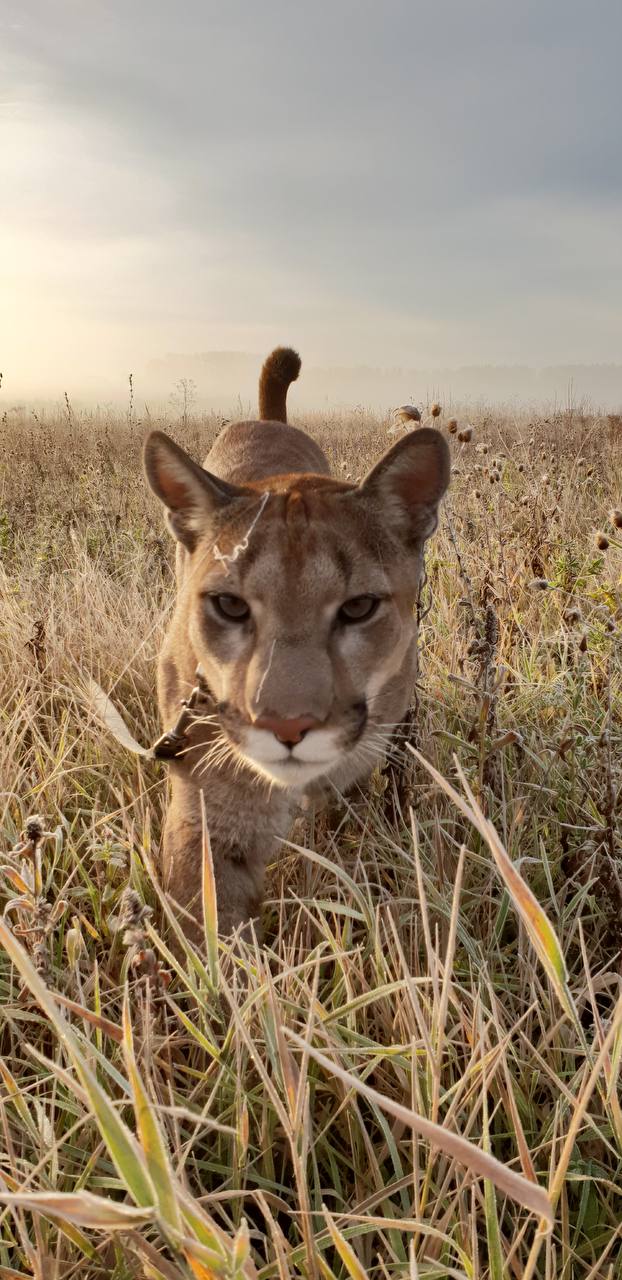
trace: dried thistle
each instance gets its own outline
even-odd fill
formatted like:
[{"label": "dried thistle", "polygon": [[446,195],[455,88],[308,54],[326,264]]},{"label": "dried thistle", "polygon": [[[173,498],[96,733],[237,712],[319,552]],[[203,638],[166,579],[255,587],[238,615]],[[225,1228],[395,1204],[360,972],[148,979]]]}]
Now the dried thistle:
[{"label": "dried thistle", "polygon": [[32,815],[27,819],[24,832],[26,840],[33,845],[37,845],[43,838],[45,830],[43,821],[40,815]]},{"label": "dried thistle", "polygon": [[[67,908],[67,902],[59,898],[53,905],[45,899],[43,891],[42,852],[43,842],[55,835],[46,830],[43,819],[38,815],[31,815],[27,820],[18,845],[11,850],[12,862],[2,869],[11,884],[19,889],[19,896],[13,898],[4,911],[16,914],[15,935],[21,937],[29,951],[36,969],[46,982],[53,980],[50,959],[49,936]],[[29,1000],[28,990],[22,982],[21,1001]],[[14,864],[21,859],[20,869]]]},{"label": "dried thistle", "polygon": [[[48,944],[43,937],[38,937],[32,946],[31,953],[34,966],[37,972],[44,982],[51,983],[53,977]],[[27,988],[22,987],[25,992]]]},{"label": "dried thistle", "polygon": [[447,425],[447,429],[450,435],[456,434],[458,429],[458,423],[456,418],[454,416],[448,420]]},{"label": "dried thistle", "polygon": [[609,516],[610,521],[613,526],[618,529],[622,529],[622,509],[615,508],[610,511]]},{"label": "dried thistle", "polygon": [[578,605],[571,605],[566,611],[564,615],[565,620],[569,625],[573,625],[580,621],[582,617],[581,610]]},{"label": "dried thistle", "polygon": [[137,892],[128,887],[122,895],[118,923],[119,930],[123,930],[122,941],[124,946],[128,948],[129,965],[140,977],[145,978],[148,984],[156,988],[169,986],[170,973],[162,968],[155,951],[150,945],[145,926],[152,915],[152,909],[142,902]]},{"label": "dried thistle", "polygon": [[431,406],[430,412],[433,418],[437,418],[441,414],[442,410],[440,403],[434,402]]},{"label": "dried thistle", "polygon": [[528,583],[528,589],[532,591],[545,591],[551,588],[551,584],[546,578],[535,578]]},{"label": "dried thistle", "polygon": [[470,425],[458,432],[458,440],[463,443],[468,442],[471,440],[473,433],[473,429]]},{"label": "dried thistle", "polygon": [[596,543],[599,550],[605,551],[609,548],[610,544],[609,540],[607,536],[604,532],[598,532],[596,539]]},{"label": "dried thistle", "polygon": [[407,404],[401,406],[395,410],[395,416],[401,421],[405,423],[412,421],[417,422],[421,422],[421,412],[416,406]]},{"label": "dried thistle", "polygon": [[126,888],[122,895],[119,914],[119,929],[123,931],[123,944],[128,947],[140,945],[144,942],[146,936],[144,926],[152,914],[151,908],[142,902],[137,892],[130,888]]}]

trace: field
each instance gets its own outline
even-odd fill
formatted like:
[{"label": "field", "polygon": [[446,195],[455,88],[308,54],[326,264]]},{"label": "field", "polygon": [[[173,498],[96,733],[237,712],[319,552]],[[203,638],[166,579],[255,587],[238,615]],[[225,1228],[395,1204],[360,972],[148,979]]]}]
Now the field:
[{"label": "field", "polygon": [[[80,413],[68,403],[54,412],[8,411],[0,424],[0,812],[2,919],[0,923],[0,1277],[81,1277],[327,1277],[609,1280],[622,1276],[622,841],[622,530],[614,526],[622,499],[622,420],[572,411],[534,417],[483,410],[471,417],[472,439],[451,438],[456,472],[437,535],[429,545],[421,627],[421,668],[411,740],[420,758],[402,744],[402,772],[377,773],[364,791],[326,812],[301,816],[270,875],[264,944],[236,952],[215,941],[206,855],[206,949],[194,953],[176,931],[154,876],[166,789],[165,767],[127,751],[95,717],[84,692],[89,674],[109,693],[136,738],[148,746],[158,734],[154,661],[173,594],[172,544],[141,474],[140,443],[149,426],[165,426],[195,456],[202,457],[220,425],[214,416]],[[311,418],[310,427],[342,473],[357,478],[390,442],[387,422],[364,412]]]}]

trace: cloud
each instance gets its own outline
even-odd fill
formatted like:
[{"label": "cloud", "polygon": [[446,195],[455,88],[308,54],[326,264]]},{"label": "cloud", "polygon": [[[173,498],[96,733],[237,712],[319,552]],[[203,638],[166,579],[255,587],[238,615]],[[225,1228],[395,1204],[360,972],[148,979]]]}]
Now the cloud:
[{"label": "cloud", "polygon": [[78,330],[81,360],[92,369],[174,349],[259,348],[270,335],[309,345],[311,358],[386,362],[415,356],[432,364],[498,360],[528,362],[613,359],[619,355],[621,167],[619,161],[620,78],[618,68],[622,15],[618,0],[601,0],[597,10],[573,0],[470,0],[382,0],[320,0],[305,6],[274,0],[185,1],[182,9],[165,0],[82,4],[75,0],[21,0],[5,18],[3,38],[7,110],[0,112],[5,200],[3,258],[16,304],[2,347],[21,373],[42,359],[55,313],[54,366],[71,362]]}]

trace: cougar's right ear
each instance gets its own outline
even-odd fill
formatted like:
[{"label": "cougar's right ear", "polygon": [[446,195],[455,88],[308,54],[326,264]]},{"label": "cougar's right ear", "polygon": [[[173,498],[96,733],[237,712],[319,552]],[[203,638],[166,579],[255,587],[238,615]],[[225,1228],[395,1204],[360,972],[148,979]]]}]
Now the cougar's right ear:
[{"label": "cougar's right ear", "polygon": [[146,477],[152,489],[167,509],[169,526],[173,535],[189,549],[193,550],[200,534],[211,514],[227,505],[235,499],[248,496],[245,490],[229,484],[206,471],[162,431],[154,431],[147,438],[144,448],[144,468]]}]

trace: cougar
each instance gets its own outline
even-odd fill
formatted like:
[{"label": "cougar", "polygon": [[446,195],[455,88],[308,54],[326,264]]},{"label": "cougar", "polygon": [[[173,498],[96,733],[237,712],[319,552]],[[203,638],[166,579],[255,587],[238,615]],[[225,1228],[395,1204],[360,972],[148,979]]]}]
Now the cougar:
[{"label": "cougar", "polygon": [[228,934],[260,913],[265,871],[303,798],[344,790],[371,773],[408,708],[416,676],[417,632],[415,606],[422,573],[424,543],[436,528],[439,502],[449,482],[449,449],[439,430],[423,427],[402,436],[358,484],[332,477],[322,448],[302,430],[287,424],[286,392],[300,372],[300,357],[290,348],[276,348],[264,363],[259,382],[259,420],[232,422],[221,431],[202,467],[162,431],[151,432],[144,445],[146,479],[166,509],[169,527],[176,541],[177,598],[159,661],[158,688],[160,711],[165,724],[175,721],[201,670],[202,691],[170,762],[171,792],[162,846],[162,876],[171,895],[195,920],[200,913],[203,804],[212,847],[220,933]]}]

